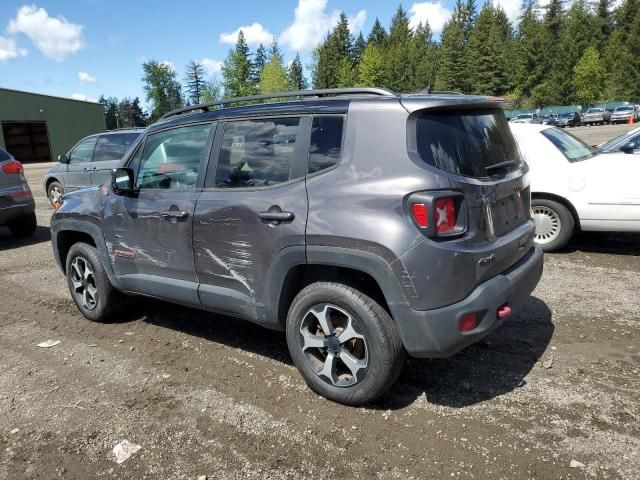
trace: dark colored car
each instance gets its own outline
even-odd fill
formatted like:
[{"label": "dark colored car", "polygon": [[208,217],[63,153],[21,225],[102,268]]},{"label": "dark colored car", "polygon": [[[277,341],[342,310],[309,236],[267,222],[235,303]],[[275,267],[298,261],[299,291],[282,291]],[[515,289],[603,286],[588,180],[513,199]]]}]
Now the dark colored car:
[{"label": "dark colored car", "polygon": [[558,125],[558,115],[556,114],[547,114],[542,117],[542,119],[541,124],[546,125],[550,125],[554,126]]},{"label": "dark colored car", "polygon": [[59,163],[48,171],[44,179],[44,186],[47,196],[52,204],[64,193],[94,185],[100,185],[110,179],[111,170],[119,165],[121,159],[130,146],[135,143],[144,130],[143,128],[116,130],[89,136],[77,143],[69,152],[58,157]]},{"label": "dark colored car", "polygon": [[582,122],[580,114],[577,112],[566,112],[559,115],[558,120],[557,126],[563,127],[573,127],[580,126]]},{"label": "dark colored car", "polygon": [[[83,316],[103,322],[123,308],[123,294],[142,295],[242,318],[284,332],[293,361],[313,390],[330,399],[354,406],[373,400],[389,388],[401,371],[405,352],[414,357],[447,357],[488,335],[523,305],[542,274],[542,252],[533,245],[534,225],[530,212],[530,189],[527,171],[499,103],[486,98],[457,95],[399,95],[384,89],[361,88],[280,93],[276,97],[298,97],[287,102],[255,104],[269,96],[245,97],[176,110],[151,127],[114,172],[111,184],[66,194],[51,221],[53,252],[67,279],[72,296]],[[230,108],[240,101],[254,104]]]},{"label": "dark colored car", "polygon": [[16,237],[27,237],[32,235],[37,227],[35,212],[35,203],[31,191],[24,175],[23,165],[4,149],[0,147],[0,226],[7,226]]}]

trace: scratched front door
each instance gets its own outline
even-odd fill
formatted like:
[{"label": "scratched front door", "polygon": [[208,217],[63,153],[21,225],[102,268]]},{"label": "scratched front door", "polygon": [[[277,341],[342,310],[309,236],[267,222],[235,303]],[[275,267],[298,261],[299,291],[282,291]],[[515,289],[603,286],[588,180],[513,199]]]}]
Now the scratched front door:
[{"label": "scratched front door", "polygon": [[275,258],[283,248],[304,245],[307,214],[307,198],[304,174],[306,170],[306,153],[308,149],[308,136],[298,133],[309,125],[297,117],[229,121],[219,129],[215,144],[220,145],[219,154],[207,172],[206,187],[197,201],[193,226],[195,267],[200,284],[200,300],[203,305],[218,311],[244,311],[247,306],[264,305],[267,279]]}]

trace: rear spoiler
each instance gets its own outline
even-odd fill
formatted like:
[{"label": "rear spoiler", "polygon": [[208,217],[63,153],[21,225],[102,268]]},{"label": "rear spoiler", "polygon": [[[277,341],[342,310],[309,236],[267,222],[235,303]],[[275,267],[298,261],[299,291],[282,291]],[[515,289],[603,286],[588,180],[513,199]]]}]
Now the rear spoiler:
[{"label": "rear spoiler", "polygon": [[400,98],[401,105],[411,114],[421,110],[429,110],[442,111],[497,108],[504,109],[509,103],[506,99],[499,97],[473,96],[461,95],[439,95],[437,96],[405,96]]}]

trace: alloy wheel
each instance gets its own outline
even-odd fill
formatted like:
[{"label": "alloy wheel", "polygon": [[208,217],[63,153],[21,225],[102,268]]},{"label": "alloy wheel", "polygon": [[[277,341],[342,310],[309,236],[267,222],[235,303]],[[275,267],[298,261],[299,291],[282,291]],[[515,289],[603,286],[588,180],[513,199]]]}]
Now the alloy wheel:
[{"label": "alloy wheel", "polygon": [[70,277],[73,287],[73,294],[85,310],[94,310],[98,303],[98,294],[95,279],[94,272],[90,264],[87,259],[81,256],[77,256],[72,260],[71,267]]},{"label": "alloy wheel", "polygon": [[62,195],[62,192],[60,188],[56,185],[55,185],[51,187],[49,191],[49,195],[51,203],[55,203]]},{"label": "alloy wheel", "polygon": [[558,214],[549,207],[541,205],[537,205],[532,207],[535,224],[535,241],[539,244],[548,244],[557,239],[560,234],[562,227],[562,223]]},{"label": "alloy wheel", "polygon": [[364,335],[360,333],[352,315],[334,304],[324,303],[312,306],[305,315],[300,327],[300,346],[308,364],[316,374],[326,382],[338,387],[349,387],[363,379],[368,366],[368,349]]}]

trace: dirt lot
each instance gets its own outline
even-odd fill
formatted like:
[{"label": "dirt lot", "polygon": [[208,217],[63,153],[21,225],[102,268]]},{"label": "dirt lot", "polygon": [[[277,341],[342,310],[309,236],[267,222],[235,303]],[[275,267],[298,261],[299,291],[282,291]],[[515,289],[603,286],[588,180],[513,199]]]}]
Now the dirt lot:
[{"label": "dirt lot", "polygon": [[580,138],[590,145],[598,145],[627,131],[636,128],[640,125],[636,123],[632,125],[624,124],[618,124],[594,126],[584,126],[572,128],[567,128],[567,131]]},{"label": "dirt lot", "polygon": [[[93,324],[79,315],[51,255],[48,226],[51,211],[40,188],[43,166],[29,166],[28,177],[37,195],[39,230],[32,240],[15,242],[0,228],[0,479],[89,479],[98,478],[195,479],[204,474],[210,479],[350,478],[407,479],[527,479],[640,478],[640,302],[640,236],[612,235],[580,235],[566,253],[547,256],[543,279],[524,310],[488,339],[450,359],[409,361],[396,387],[374,407],[355,409],[333,404],[310,392],[291,363],[282,334],[234,320],[149,301],[140,301],[137,311],[110,325]],[[110,458],[113,446],[126,438],[143,448],[120,466]],[[48,350],[35,345],[48,339],[62,342]]]}]

